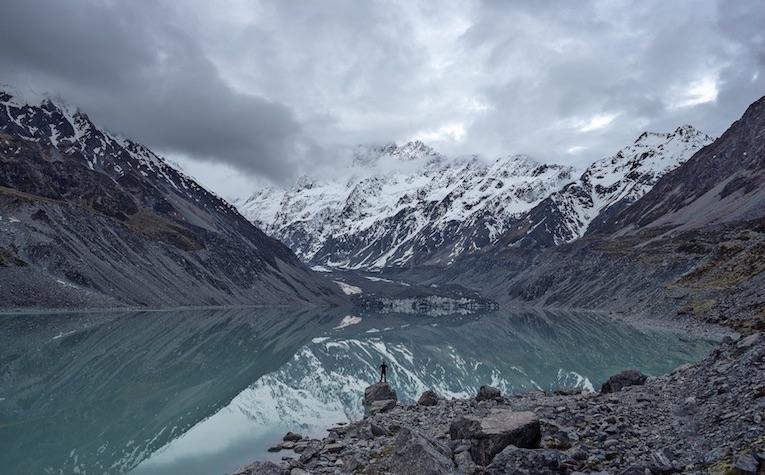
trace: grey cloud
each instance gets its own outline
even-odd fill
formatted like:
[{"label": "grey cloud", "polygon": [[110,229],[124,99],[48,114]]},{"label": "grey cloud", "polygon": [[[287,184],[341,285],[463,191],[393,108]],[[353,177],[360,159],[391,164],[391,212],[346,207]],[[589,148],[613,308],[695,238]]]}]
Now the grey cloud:
[{"label": "grey cloud", "polygon": [[313,146],[288,107],[260,97],[236,91],[226,84],[210,59],[206,57],[195,40],[193,31],[184,30],[182,14],[170,5],[161,6],[140,2],[58,2],[9,0],[3,4],[0,22],[0,80],[20,88],[30,88],[57,96],[80,107],[100,123],[162,151],[184,155],[203,160],[222,160],[248,172],[262,174],[276,180],[291,176],[301,149]]},{"label": "grey cloud", "polygon": [[[688,122],[711,134],[719,134],[765,91],[765,11],[758,0],[650,1],[521,2],[444,0],[439,2],[326,0],[321,2],[257,1],[116,2],[75,0],[69,2],[6,0],[0,16],[0,81],[59,94],[107,125],[174,156],[185,156],[233,167],[245,173],[280,180],[323,167],[336,170],[340,148],[363,142],[402,141],[422,134],[435,136],[433,146],[450,153],[528,153],[541,159],[582,165],[617,150],[644,130],[666,130]],[[673,106],[696,80],[716,79],[717,101],[683,107]],[[601,115],[615,115],[610,125],[582,132],[582,122]],[[443,127],[463,127],[465,134],[460,140],[438,135]],[[567,153],[573,146],[582,148],[578,154]]]}]

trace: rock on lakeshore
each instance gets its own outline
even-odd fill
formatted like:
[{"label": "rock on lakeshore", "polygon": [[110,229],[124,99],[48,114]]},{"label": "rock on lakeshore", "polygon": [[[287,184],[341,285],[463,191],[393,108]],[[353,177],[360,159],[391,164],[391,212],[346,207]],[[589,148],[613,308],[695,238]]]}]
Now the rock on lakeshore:
[{"label": "rock on lakeshore", "polygon": [[397,393],[390,387],[388,383],[383,383],[381,382],[368,386],[365,390],[363,401],[363,406],[371,406],[374,401],[384,401],[388,400],[397,401]]},{"label": "rock on lakeshore", "polygon": [[418,399],[417,404],[421,406],[434,406],[438,404],[439,397],[437,393],[433,390],[429,389],[424,392]]},{"label": "rock on lakeshore", "polygon": [[626,370],[610,377],[601,387],[601,393],[608,393],[617,392],[628,386],[642,385],[646,382],[647,376],[637,370],[632,369]]},{"label": "rock on lakeshore", "polygon": [[488,385],[482,385],[479,389],[476,399],[477,401],[492,400],[496,400],[501,397],[501,393],[499,389]]}]

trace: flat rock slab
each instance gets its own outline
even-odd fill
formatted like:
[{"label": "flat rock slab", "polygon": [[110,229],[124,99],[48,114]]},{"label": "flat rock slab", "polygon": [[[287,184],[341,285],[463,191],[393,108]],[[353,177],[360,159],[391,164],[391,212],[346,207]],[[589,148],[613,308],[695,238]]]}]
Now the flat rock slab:
[{"label": "flat rock slab", "polygon": [[470,454],[475,463],[481,465],[488,465],[497,454],[510,445],[521,448],[538,448],[541,436],[539,418],[532,412],[525,411],[519,412],[506,408],[493,408],[485,417],[463,416],[455,420],[450,427],[450,436],[453,440],[460,439],[470,440]]}]

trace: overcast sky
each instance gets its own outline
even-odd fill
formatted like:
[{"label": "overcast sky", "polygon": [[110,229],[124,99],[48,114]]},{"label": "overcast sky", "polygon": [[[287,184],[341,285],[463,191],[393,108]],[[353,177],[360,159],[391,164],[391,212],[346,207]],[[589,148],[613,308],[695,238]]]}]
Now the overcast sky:
[{"label": "overcast sky", "polygon": [[542,160],[583,166],[615,151],[645,130],[665,131],[687,122],[717,136],[753,101],[765,94],[765,7],[761,1],[606,1],[602,2],[470,1],[233,1],[3,0],[0,9],[0,83],[17,93],[50,95],[80,107],[101,125],[146,144],[178,162],[209,187],[228,197],[247,193],[255,181],[289,182],[298,175],[336,167],[343,148],[359,143],[400,142],[418,138],[449,154],[480,153],[489,157],[523,152]]}]

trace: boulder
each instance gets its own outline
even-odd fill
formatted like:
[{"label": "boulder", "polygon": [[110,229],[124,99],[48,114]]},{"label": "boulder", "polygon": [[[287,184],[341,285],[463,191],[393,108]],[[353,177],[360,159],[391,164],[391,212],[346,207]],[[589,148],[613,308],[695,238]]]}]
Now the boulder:
[{"label": "boulder", "polygon": [[268,461],[259,461],[251,464],[233,473],[233,475],[282,475],[288,473],[287,471],[275,463]]},{"label": "boulder", "polygon": [[373,437],[376,437],[385,436],[389,435],[388,431],[383,427],[377,424],[371,422],[370,427],[370,431]]},{"label": "boulder", "polygon": [[374,401],[390,400],[397,401],[397,396],[395,391],[386,383],[375,383],[375,384],[368,386],[365,390],[363,401],[364,406],[371,406]]},{"label": "boulder", "polygon": [[601,386],[601,393],[605,394],[606,393],[619,392],[623,387],[638,385],[642,385],[647,381],[647,376],[635,369],[631,369],[623,371],[612,376]]},{"label": "boulder", "polygon": [[486,473],[493,475],[497,475],[509,473],[531,473],[540,475],[566,473],[566,469],[563,465],[563,461],[566,460],[565,454],[559,450],[549,449],[530,449],[520,448],[513,446],[508,446],[500,452],[486,469]]},{"label": "boulder", "polygon": [[434,390],[430,389],[422,393],[417,402],[418,405],[423,406],[434,406],[438,404],[439,398],[437,393]]},{"label": "boulder", "polygon": [[387,399],[385,400],[381,400],[372,402],[371,405],[367,406],[367,409],[370,414],[375,414],[385,412],[390,410],[396,407],[396,401],[392,399]]},{"label": "boulder", "polygon": [[541,436],[540,421],[533,412],[517,412],[507,408],[494,408],[485,416],[480,418],[473,416],[463,416],[452,422],[449,432],[452,439],[470,439],[470,453],[474,462],[480,465],[488,465],[494,457],[509,445],[513,445],[519,448],[538,448]]},{"label": "boulder", "polygon": [[438,441],[430,440],[417,431],[402,427],[397,435],[391,460],[391,466],[396,474],[403,475],[431,475],[452,474],[456,471],[452,461],[450,449]]},{"label": "boulder", "polygon": [[755,475],[758,473],[758,469],[759,463],[755,456],[751,454],[744,454],[740,455],[733,460],[731,473],[739,475]]},{"label": "boulder", "polygon": [[495,400],[501,398],[501,393],[499,389],[488,385],[482,385],[479,389],[476,399],[477,401],[490,400]]},{"label": "boulder", "polygon": [[297,442],[301,440],[302,440],[302,435],[290,431],[283,437],[283,441]]},{"label": "boulder", "polygon": [[752,347],[756,345],[763,336],[762,332],[758,333],[755,333],[748,336],[742,338],[737,342],[736,347],[742,350],[747,350]]}]

